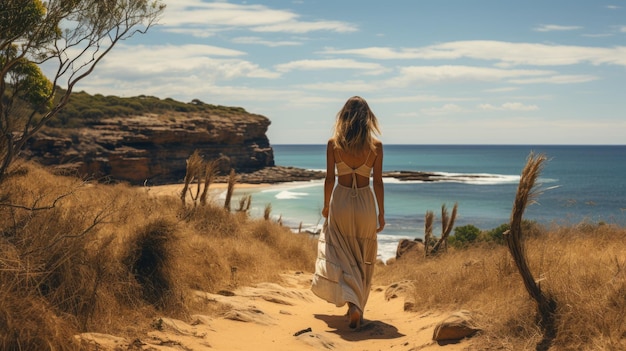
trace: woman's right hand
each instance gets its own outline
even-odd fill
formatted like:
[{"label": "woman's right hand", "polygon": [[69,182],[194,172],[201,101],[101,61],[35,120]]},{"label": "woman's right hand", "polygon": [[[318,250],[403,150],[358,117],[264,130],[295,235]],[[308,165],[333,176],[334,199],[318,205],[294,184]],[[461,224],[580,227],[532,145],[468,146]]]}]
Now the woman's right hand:
[{"label": "woman's right hand", "polygon": [[322,210],[322,216],[325,218],[329,217],[328,216],[329,211],[329,207],[327,206],[325,206]]}]

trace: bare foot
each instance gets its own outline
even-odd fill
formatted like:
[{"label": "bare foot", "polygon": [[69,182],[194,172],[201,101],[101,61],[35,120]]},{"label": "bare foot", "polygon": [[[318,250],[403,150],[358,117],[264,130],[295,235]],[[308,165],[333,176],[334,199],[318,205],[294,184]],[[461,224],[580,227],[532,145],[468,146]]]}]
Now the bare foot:
[{"label": "bare foot", "polygon": [[361,313],[359,309],[354,304],[350,304],[349,311],[349,322],[350,322],[349,326],[351,329],[355,329],[359,327],[361,323]]}]

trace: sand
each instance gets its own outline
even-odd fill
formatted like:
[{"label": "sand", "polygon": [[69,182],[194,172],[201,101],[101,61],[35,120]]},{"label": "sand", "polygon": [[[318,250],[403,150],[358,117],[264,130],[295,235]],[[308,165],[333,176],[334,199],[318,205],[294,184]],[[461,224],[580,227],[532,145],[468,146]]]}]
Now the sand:
[{"label": "sand", "polygon": [[393,287],[378,286],[373,288],[364,314],[365,322],[358,330],[349,329],[345,313],[348,307],[338,308],[318,298],[309,289],[312,274],[297,272],[286,272],[280,284],[269,283],[259,284],[253,287],[240,287],[221,294],[212,294],[199,291],[195,292],[197,298],[210,304],[226,304],[231,308],[221,316],[194,315],[186,321],[165,317],[157,318],[147,333],[132,340],[102,334],[86,333],[80,336],[83,340],[87,340],[98,350],[128,349],[130,345],[136,350],[214,350],[218,351],[253,350],[357,350],[361,351],[388,350],[435,350],[452,351],[470,348],[472,339],[465,339],[456,344],[440,345],[432,340],[434,326],[450,314],[442,312],[410,312],[404,310],[405,299]]},{"label": "sand", "polygon": [[[179,197],[181,192],[184,187],[184,184],[170,184],[166,185],[151,186],[143,188],[151,194],[156,195],[171,195]],[[236,183],[235,189],[242,189],[257,188],[268,187],[272,184],[264,184]],[[228,185],[227,183],[212,183],[209,187],[209,191],[217,191],[221,192],[226,190]],[[192,184],[189,188],[194,192],[198,186],[196,184]]]}]

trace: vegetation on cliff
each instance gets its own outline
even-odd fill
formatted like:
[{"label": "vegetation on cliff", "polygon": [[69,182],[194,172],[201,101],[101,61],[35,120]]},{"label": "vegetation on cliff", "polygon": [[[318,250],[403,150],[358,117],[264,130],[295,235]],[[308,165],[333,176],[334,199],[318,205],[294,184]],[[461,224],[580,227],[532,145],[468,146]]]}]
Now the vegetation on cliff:
[{"label": "vegetation on cliff", "polygon": [[104,118],[129,116],[147,114],[166,114],[170,112],[211,112],[224,116],[248,114],[246,110],[240,107],[232,107],[208,104],[196,99],[188,103],[178,101],[170,98],[160,99],[158,97],[141,95],[134,97],[105,96],[100,94],[91,95],[83,91],[81,92],[73,93],[64,109],[60,111],[54,119],[48,124],[53,127],[64,128],[80,128],[92,125]]}]

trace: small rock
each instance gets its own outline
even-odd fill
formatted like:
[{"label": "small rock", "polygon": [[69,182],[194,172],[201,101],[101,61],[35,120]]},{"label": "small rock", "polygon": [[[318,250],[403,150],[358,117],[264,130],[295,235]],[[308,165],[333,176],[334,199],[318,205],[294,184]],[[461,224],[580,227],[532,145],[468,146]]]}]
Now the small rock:
[{"label": "small rock", "polygon": [[457,342],[464,338],[473,336],[477,332],[481,330],[481,329],[477,327],[469,311],[462,310],[452,314],[436,325],[433,335],[433,340],[434,340],[440,343],[446,343]]}]

